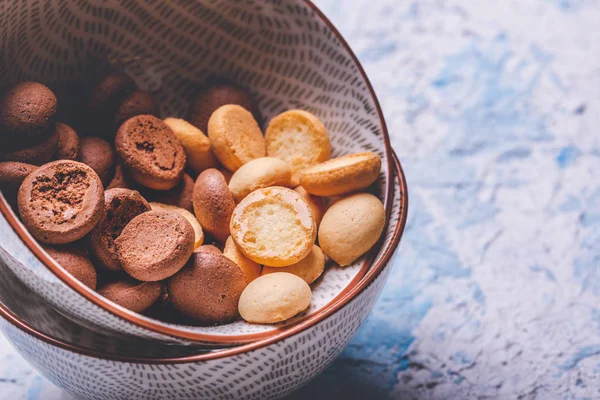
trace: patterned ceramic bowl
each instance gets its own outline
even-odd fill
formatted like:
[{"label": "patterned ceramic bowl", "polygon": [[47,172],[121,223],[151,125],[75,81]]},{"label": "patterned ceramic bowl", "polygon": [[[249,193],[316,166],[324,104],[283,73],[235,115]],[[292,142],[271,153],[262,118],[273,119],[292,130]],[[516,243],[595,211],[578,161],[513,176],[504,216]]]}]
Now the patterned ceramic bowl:
[{"label": "patterned ceramic bowl", "polygon": [[[33,317],[21,307],[10,308],[0,302],[0,329],[21,355],[51,381],[78,398],[101,399],[229,399],[233,398],[266,399],[282,397],[303,385],[327,367],[341,352],[364,320],[382,290],[395,258],[398,241],[406,220],[406,209],[400,206],[401,202],[395,200],[391,218],[398,221],[394,232],[387,236],[393,243],[383,255],[382,263],[368,271],[364,279],[348,293],[343,307],[330,309],[319,316],[316,322],[305,327],[296,326],[266,339],[233,348],[184,357],[154,358],[127,355],[98,350],[98,344],[90,345],[90,331],[79,328],[79,335],[63,334],[69,329],[58,329],[63,340],[41,329],[40,325],[55,332],[44,318]],[[395,186],[395,199],[401,197],[406,190],[399,163],[395,162],[399,177]],[[114,348],[110,344],[121,339],[104,338],[103,349]],[[0,292],[5,293],[6,287],[0,286]]]},{"label": "patterned ceramic bowl", "polygon": [[[364,72],[346,43],[329,21],[309,1],[297,0],[271,1],[181,0],[176,2],[144,1],[125,3],[98,1],[87,2],[26,0],[19,2],[7,2],[3,9],[4,20],[11,22],[0,25],[0,48],[9,56],[0,59],[0,86],[27,79],[43,81],[56,92],[59,100],[76,107],[76,89],[104,74],[116,65],[129,73],[140,87],[152,91],[159,102],[162,116],[186,116],[190,98],[198,88],[217,77],[248,87],[257,100],[263,118],[262,124],[285,109],[298,108],[311,111],[323,121],[332,137],[333,156],[372,150],[383,158],[382,172],[372,191],[384,202],[387,215],[392,212],[392,152],[384,120],[375,95]],[[21,281],[62,313],[82,325],[107,333],[188,344],[193,342],[214,346],[232,345],[270,338],[284,331],[310,326],[328,310],[341,308],[350,291],[358,285],[369,270],[376,269],[385,263],[384,255],[393,250],[398,220],[389,220],[386,238],[351,266],[343,268],[331,266],[313,287],[312,305],[306,312],[282,324],[270,325],[251,324],[241,321],[214,327],[185,326],[163,322],[128,311],[85,287],[51,259],[29,235],[4,200],[0,198],[0,234],[2,238],[0,256]],[[407,199],[404,191],[396,202],[406,209]]]}]

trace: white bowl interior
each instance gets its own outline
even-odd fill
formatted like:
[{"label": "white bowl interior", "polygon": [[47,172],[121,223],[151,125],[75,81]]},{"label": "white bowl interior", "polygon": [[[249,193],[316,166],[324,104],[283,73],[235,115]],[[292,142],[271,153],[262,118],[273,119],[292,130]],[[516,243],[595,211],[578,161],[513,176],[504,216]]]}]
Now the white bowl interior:
[{"label": "white bowl interior", "polygon": [[[36,80],[46,83],[57,92],[60,106],[75,110],[88,85],[113,68],[125,69],[141,88],[151,90],[160,103],[162,117],[186,117],[190,100],[198,89],[217,78],[226,80],[248,88],[256,98],[262,115],[262,127],[277,113],[294,108],[307,110],[318,116],[329,130],[334,156],[363,151],[374,151],[383,158],[383,172],[371,191],[384,200],[390,172],[380,117],[368,85],[350,54],[327,25],[310,6],[301,1],[264,2],[260,1],[143,1],[120,5],[115,2],[75,2],[64,0],[50,2],[29,1],[5,3],[3,12],[6,23],[0,24],[0,48],[11,57],[0,57],[0,87],[24,80]],[[162,322],[158,324],[182,331],[224,337],[270,332],[321,310],[362,274],[363,258],[345,268],[330,265],[321,279],[313,285],[312,305],[304,314],[279,325],[257,325],[239,321],[215,327],[182,326]],[[74,301],[63,304],[56,298],[48,300],[62,312],[78,321],[130,334],[138,334],[124,324],[117,324],[97,307]],[[26,257],[26,267],[39,272],[39,261]],[[56,277],[42,273],[45,279],[56,284]]]}]

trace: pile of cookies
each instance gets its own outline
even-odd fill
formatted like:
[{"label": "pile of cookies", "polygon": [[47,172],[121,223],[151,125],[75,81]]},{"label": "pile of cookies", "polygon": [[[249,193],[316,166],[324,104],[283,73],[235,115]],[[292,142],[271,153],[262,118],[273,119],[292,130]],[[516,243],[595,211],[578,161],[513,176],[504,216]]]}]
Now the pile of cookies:
[{"label": "pile of cookies", "polygon": [[331,145],[327,129],[315,115],[301,110],[288,110],[270,120],[263,136],[259,111],[250,93],[236,86],[221,84],[205,89],[192,103],[187,120],[176,118],[159,119],[159,108],[151,93],[137,89],[131,77],[115,71],[96,84],[87,97],[85,115],[90,127],[76,130],[57,119],[58,101],[53,91],[38,82],[19,83],[3,95],[0,104],[0,187],[5,198],[17,208],[23,224],[49,255],[86,286],[127,309],[160,318],[179,314],[186,323],[223,324],[240,317],[252,323],[273,323],[289,319],[311,306],[311,285],[324,272],[327,257],[343,267],[354,262],[379,240],[385,224],[385,209],[378,198],[364,191],[380,176],[381,160],[377,154],[366,152],[331,159]]}]

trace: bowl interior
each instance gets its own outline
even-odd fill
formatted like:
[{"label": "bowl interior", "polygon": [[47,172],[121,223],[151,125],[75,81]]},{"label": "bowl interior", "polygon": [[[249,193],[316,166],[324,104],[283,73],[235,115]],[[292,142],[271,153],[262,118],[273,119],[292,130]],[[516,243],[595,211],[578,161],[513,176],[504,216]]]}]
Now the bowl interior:
[{"label": "bowl interior", "polygon": [[[310,3],[302,1],[176,1],[144,1],[121,5],[114,2],[73,2],[69,1],[43,2],[30,0],[22,2],[8,2],[4,8],[5,23],[0,26],[0,48],[11,57],[0,57],[0,87],[24,80],[38,80],[48,85],[57,93],[61,117],[85,136],[86,121],[81,119],[81,105],[90,85],[112,68],[123,69],[135,79],[139,87],[152,91],[159,103],[162,117],[186,117],[190,101],[201,88],[215,81],[227,81],[246,87],[256,97],[262,117],[263,129],[272,117],[285,110],[296,108],[307,110],[318,116],[328,129],[332,142],[333,156],[365,151],[377,152],[383,159],[382,174],[370,190],[384,202],[388,214],[391,208],[390,149],[384,124],[368,82],[354,57]],[[145,325],[154,330],[217,343],[222,339],[244,341],[259,339],[322,310],[359,281],[376,255],[371,253],[344,269],[331,264],[313,287],[313,301],[308,311],[285,323],[276,325],[256,325],[241,321],[214,327],[200,327],[171,324],[143,317]],[[95,294],[90,298],[97,305],[129,321],[130,312]],[[80,283],[67,280],[68,286],[80,293],[85,290]],[[94,321],[103,324],[99,315]]]}]

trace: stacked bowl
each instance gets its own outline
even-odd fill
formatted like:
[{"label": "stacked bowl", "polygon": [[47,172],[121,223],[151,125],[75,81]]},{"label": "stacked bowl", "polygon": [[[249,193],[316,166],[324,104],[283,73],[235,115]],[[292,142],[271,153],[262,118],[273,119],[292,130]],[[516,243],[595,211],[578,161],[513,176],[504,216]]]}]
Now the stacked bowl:
[{"label": "stacked bowl", "polygon": [[45,2],[29,1],[5,3],[0,26],[0,87],[9,87],[20,81],[38,81],[53,89],[59,99],[70,98],[63,93],[82,90],[91,76],[99,76],[117,68],[128,73],[138,87],[153,93],[162,116],[185,117],[193,91],[218,79],[248,88],[258,105],[262,130],[274,116],[292,108],[310,111],[326,126],[331,142],[331,157],[362,152],[376,153],[382,161],[381,174],[368,190],[382,201],[387,221],[379,241],[364,255],[344,268],[330,261],[321,277],[313,284],[310,308],[292,318],[277,324],[256,324],[239,320],[219,325],[196,325],[178,322],[167,322],[129,310],[91,290],[50,257],[26,229],[4,195],[0,199],[0,328],[17,350],[48,379],[77,397],[114,399],[179,398],[277,398],[292,392],[322,371],[342,351],[366,317],[380,293],[390,271],[406,221],[408,203],[406,182],[399,162],[390,145],[390,140],[379,104],[361,65],[337,30],[311,2],[299,0],[269,1],[144,1],[132,3],[54,1]]}]

